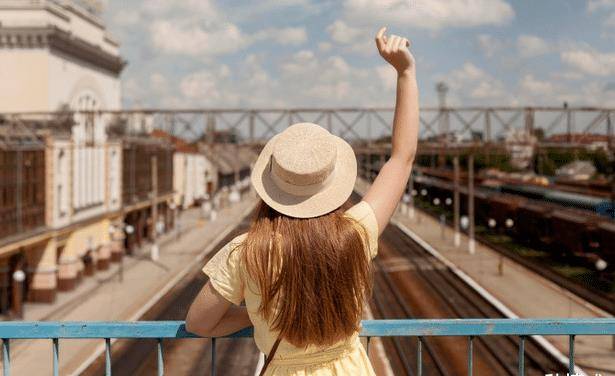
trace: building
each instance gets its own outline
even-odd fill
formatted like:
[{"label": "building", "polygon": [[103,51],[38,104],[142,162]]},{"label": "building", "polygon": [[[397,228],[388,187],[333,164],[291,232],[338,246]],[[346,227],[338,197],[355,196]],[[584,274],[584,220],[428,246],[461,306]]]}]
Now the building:
[{"label": "building", "polygon": [[33,0],[4,0],[0,4],[0,80],[4,89],[0,92],[0,112],[44,112],[55,111],[67,106],[74,110],[119,109],[121,105],[120,75],[125,63],[119,55],[119,45],[107,32],[101,19],[71,1]]},{"label": "building", "polygon": [[578,133],[560,133],[558,134],[554,134],[545,139],[545,142],[555,144],[572,144],[581,145],[593,150],[598,149],[608,150],[609,144],[609,135],[586,133],[588,134]]},{"label": "building", "polygon": [[162,139],[167,140],[174,145],[173,166],[173,186],[175,193],[175,205],[180,208],[185,209],[198,204],[207,198],[212,196],[216,189],[217,172],[213,164],[204,154],[199,151],[197,146],[189,143],[182,139],[171,135],[161,130],[154,130],[151,136]]},{"label": "building", "polygon": [[203,142],[199,144],[199,148],[212,162],[217,172],[217,187],[220,192],[220,200],[222,205],[228,202],[231,191],[236,190],[243,193],[250,185],[249,181],[252,167],[256,160],[257,154],[247,145],[240,145],[232,143],[223,143],[209,144]]},{"label": "building", "polygon": [[122,200],[124,220],[123,226],[129,226],[131,230],[126,232],[124,243],[127,253],[132,254],[136,246],[140,246],[147,241],[153,241],[159,233],[173,227],[174,214],[173,167],[173,145],[168,141],[146,136],[141,137],[125,136],[122,140]]},{"label": "building", "polygon": [[[94,111],[103,109],[116,110],[121,107],[120,74],[125,64],[118,52],[118,43],[109,36],[101,19],[72,1],[30,0],[10,0],[0,2],[0,118],[4,119],[0,127],[0,133],[20,131],[34,142],[30,148],[24,148],[25,142],[14,147],[5,145],[2,150],[2,172],[9,180],[3,180],[2,189],[8,199],[0,205],[7,214],[7,222],[13,223],[0,237],[0,265],[9,265],[0,293],[0,302],[7,302],[15,311],[21,303],[15,299],[16,294],[30,301],[50,302],[55,299],[56,291],[73,289],[83,276],[108,267],[112,252],[121,252],[121,234],[115,237],[122,225],[121,201],[122,183],[122,141],[108,137],[107,127],[111,116]],[[20,272],[25,274],[25,280],[20,281]]]}]

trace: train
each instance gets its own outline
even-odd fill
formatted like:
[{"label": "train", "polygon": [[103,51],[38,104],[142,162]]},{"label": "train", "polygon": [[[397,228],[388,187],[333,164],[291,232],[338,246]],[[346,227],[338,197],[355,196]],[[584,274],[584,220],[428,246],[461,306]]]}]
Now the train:
[{"label": "train", "polygon": [[503,184],[492,188],[501,192],[524,196],[532,199],[545,201],[561,205],[568,207],[581,209],[591,211],[603,216],[609,217],[615,219],[615,207],[614,202],[605,198],[567,192],[536,186],[528,186],[513,184]]},{"label": "train", "polygon": [[[518,243],[539,249],[544,249],[562,256],[578,257],[587,261],[598,270],[615,270],[615,222],[613,218],[613,204],[605,200],[592,200],[582,195],[551,191],[537,187],[517,186],[504,184],[492,186],[477,186],[474,193],[475,224],[484,226],[492,231],[508,235]],[[442,202],[453,197],[454,186],[452,182],[415,173],[413,181],[415,194],[430,202],[437,198]],[[460,194],[460,213],[468,213],[467,186],[461,185],[459,190]]]}]

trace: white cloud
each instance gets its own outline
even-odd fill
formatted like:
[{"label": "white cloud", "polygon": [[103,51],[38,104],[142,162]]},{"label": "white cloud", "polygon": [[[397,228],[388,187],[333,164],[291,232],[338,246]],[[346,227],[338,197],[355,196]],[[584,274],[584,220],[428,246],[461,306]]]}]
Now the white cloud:
[{"label": "white cloud", "polygon": [[604,20],[603,25],[603,26],[613,28],[615,28],[615,12],[613,12]]},{"label": "white cloud", "polygon": [[588,12],[593,12],[602,9],[611,9],[615,8],[615,0],[589,0],[587,4],[587,8]]},{"label": "white cloud", "polygon": [[318,57],[312,50],[301,50],[280,63],[278,73],[270,76],[263,66],[264,56],[249,55],[242,64],[244,68],[237,70],[233,65],[207,68],[190,73],[183,77],[175,89],[178,93],[174,101],[182,107],[193,106],[242,107],[318,106],[324,103],[328,106],[350,105],[365,106],[392,105],[394,92],[395,72],[386,66],[380,66],[376,68],[365,68],[353,66],[341,56],[335,55],[324,58]]},{"label": "white cloud", "polygon": [[168,87],[168,82],[166,78],[163,74],[157,72],[152,74],[151,74],[149,78],[150,87],[154,92],[159,93],[163,93],[167,91]]},{"label": "white cloud", "polygon": [[551,48],[547,42],[543,39],[537,36],[531,35],[520,35],[517,40],[517,48],[518,52],[521,57],[528,58],[537,56],[545,54],[551,51]]},{"label": "white cloud", "polygon": [[153,22],[150,27],[150,30],[153,46],[160,51],[165,53],[186,55],[193,56],[211,56],[229,53],[237,51],[245,47],[248,43],[247,39],[242,33],[237,26],[229,23],[210,28],[205,28],[200,25],[183,22],[179,22],[179,20],[159,20]]},{"label": "white cloud", "polygon": [[535,96],[552,96],[555,90],[554,84],[551,82],[537,79],[531,74],[526,74],[521,80],[519,85],[521,91],[527,94]]},{"label": "white cloud", "polygon": [[603,53],[590,49],[569,49],[560,53],[561,59],[565,64],[584,73],[597,76],[604,76],[615,75],[615,53]]},{"label": "white cloud", "polygon": [[342,44],[347,44],[355,42],[357,38],[361,37],[365,34],[360,29],[349,26],[343,20],[337,20],[327,27],[327,31],[333,41]]},{"label": "white cloud", "polygon": [[319,41],[318,46],[319,51],[323,52],[327,52],[333,48],[332,44],[328,42],[320,42]]},{"label": "white cloud", "polygon": [[299,45],[307,41],[307,33],[304,27],[288,27],[286,28],[273,28],[267,29],[260,31],[255,34],[253,39],[256,40],[268,39],[276,42],[283,45]]},{"label": "white cloud", "polygon": [[113,24],[120,26],[132,26],[138,24],[141,19],[139,10],[134,9],[129,9],[124,11],[118,12],[111,20]]},{"label": "white cloud", "polygon": [[150,27],[151,38],[154,47],[165,53],[172,54],[209,57],[231,53],[241,50],[255,42],[269,40],[282,45],[298,45],[307,41],[307,32],[303,27],[273,28],[266,29],[250,34],[245,34],[235,25],[231,23],[224,23],[207,26],[190,22],[159,20],[152,23]]},{"label": "white cloud", "polygon": [[470,62],[465,62],[462,67],[458,68],[443,76],[436,77],[436,81],[444,81],[449,85],[450,91],[451,103],[494,104],[511,104],[512,98],[509,91],[505,89],[505,85],[499,80]]},{"label": "white cloud", "polygon": [[217,15],[219,15],[219,9],[209,0],[183,0],[179,1],[159,0],[146,0],[141,3],[141,7],[143,11],[151,15],[167,15],[172,12],[184,11],[193,15],[198,14],[209,18],[213,18]]},{"label": "white cloud", "polygon": [[397,0],[344,0],[344,16],[346,20],[351,20],[370,25],[389,24],[400,25],[432,30],[436,30],[448,27],[472,27],[488,25],[506,25],[516,16],[513,8],[504,0]]},{"label": "white cloud", "polygon": [[490,58],[494,56],[503,48],[504,44],[501,40],[490,35],[486,34],[479,34],[476,39],[478,47],[481,51],[486,57]]}]

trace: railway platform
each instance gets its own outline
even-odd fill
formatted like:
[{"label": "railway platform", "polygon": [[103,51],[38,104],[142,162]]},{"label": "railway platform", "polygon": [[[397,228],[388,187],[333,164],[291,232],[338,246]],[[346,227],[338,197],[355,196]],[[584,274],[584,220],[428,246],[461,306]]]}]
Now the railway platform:
[{"label": "railway platform", "polygon": [[[33,305],[27,309],[25,320],[86,321],[133,321],[141,319],[143,314],[172,287],[192,268],[200,265],[206,256],[220,240],[234,230],[242,219],[252,211],[256,202],[255,197],[248,192],[239,203],[220,209],[215,221],[202,220],[200,209],[192,209],[183,213],[182,222],[183,232],[179,238],[173,230],[166,238],[160,239],[160,255],[158,261],[152,261],[149,256],[149,244],[145,246],[134,258],[126,258],[123,270],[123,281],[120,282],[117,267],[102,275],[89,284],[59,298],[56,305]],[[11,347],[11,375],[40,375],[52,373],[52,363],[44,360],[49,359],[50,344],[46,341],[38,340],[24,340],[13,343]],[[105,348],[99,342],[90,340],[68,340],[61,343],[62,357],[58,364],[59,373],[63,375],[78,374],[87,363],[101,354]]]},{"label": "railway platform", "polygon": [[[444,259],[449,268],[455,268],[459,274],[474,282],[477,289],[482,290],[481,295],[486,296],[507,318],[604,318],[613,316],[552,282],[509,259],[487,246],[477,241],[473,255],[469,251],[469,239],[465,234],[461,234],[460,247],[455,247],[453,229],[442,225],[431,216],[415,208],[413,218],[405,211],[400,210],[395,215],[392,222],[415,241],[436,254],[438,258]],[[575,343],[576,364],[590,374],[615,374],[615,336],[578,336]],[[549,344],[565,358],[569,355],[569,342],[567,338],[557,337],[545,337]],[[359,179],[355,189],[360,194],[365,193],[369,185],[367,181]]]}]

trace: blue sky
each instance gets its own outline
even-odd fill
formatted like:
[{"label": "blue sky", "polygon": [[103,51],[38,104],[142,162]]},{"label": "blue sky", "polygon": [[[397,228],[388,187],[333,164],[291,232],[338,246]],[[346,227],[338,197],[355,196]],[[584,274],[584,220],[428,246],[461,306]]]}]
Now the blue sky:
[{"label": "blue sky", "polygon": [[332,1],[303,0],[225,1],[203,0],[106,0],[104,18],[110,31],[121,43],[121,53],[129,63],[122,76],[124,105],[128,107],[166,107],[177,108],[212,107],[393,106],[395,75],[381,60],[374,46],[373,35],[380,25],[388,25],[389,32],[408,37],[413,42],[412,51],[415,55],[422,105],[434,105],[438,101],[434,88],[437,81],[445,81],[450,87],[448,103],[462,105],[561,105],[564,100],[573,105],[615,106],[615,0],[354,0]]}]

